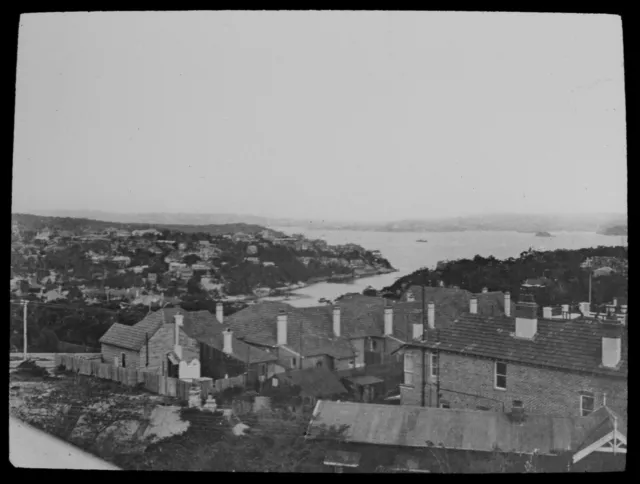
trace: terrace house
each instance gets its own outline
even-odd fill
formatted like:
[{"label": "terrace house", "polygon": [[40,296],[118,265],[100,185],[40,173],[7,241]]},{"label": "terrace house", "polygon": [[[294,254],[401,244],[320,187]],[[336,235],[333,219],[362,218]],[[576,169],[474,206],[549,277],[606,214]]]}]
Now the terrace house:
[{"label": "terrace house", "polygon": [[476,299],[471,300],[468,314],[461,315],[450,325],[441,329],[428,329],[423,340],[413,341],[401,348],[405,363],[405,379],[400,391],[402,404],[416,405],[503,410],[513,407],[522,407],[532,412],[558,416],[585,416],[601,406],[605,405],[627,418],[627,327],[618,321],[591,320],[586,318],[568,319],[548,319],[539,315],[538,307],[531,294],[523,292],[517,305],[515,317],[478,315]]}]

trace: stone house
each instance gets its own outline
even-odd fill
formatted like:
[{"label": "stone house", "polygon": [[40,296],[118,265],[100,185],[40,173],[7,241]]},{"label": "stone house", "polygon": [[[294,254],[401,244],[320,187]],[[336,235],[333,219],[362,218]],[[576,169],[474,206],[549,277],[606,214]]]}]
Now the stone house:
[{"label": "stone house", "polygon": [[[491,468],[491,461],[498,457],[504,457],[510,468],[505,472],[525,472],[527,461],[532,462],[543,472],[557,472],[595,470],[623,470],[626,463],[627,427],[623,418],[605,406],[586,417],[554,417],[542,414],[487,412],[464,409],[446,409],[430,407],[398,406],[320,400],[315,407],[306,437],[310,439],[327,439],[336,443],[325,457],[324,465],[336,472],[410,472],[437,473],[448,472],[471,473],[498,472]],[[322,434],[328,428],[342,430],[342,442],[334,435]]]},{"label": "stone house", "polygon": [[587,415],[604,404],[627,418],[627,339],[626,326],[616,321],[589,320],[585,318],[571,319],[547,319],[539,317],[537,303],[525,292],[516,306],[515,318],[482,316],[477,313],[477,301],[472,298],[468,314],[459,317],[454,324],[439,330],[430,326],[423,340],[417,339],[403,346],[398,352],[404,355],[405,376],[401,391],[401,404],[481,409],[506,410],[514,406],[521,406],[531,412],[570,417]]}]

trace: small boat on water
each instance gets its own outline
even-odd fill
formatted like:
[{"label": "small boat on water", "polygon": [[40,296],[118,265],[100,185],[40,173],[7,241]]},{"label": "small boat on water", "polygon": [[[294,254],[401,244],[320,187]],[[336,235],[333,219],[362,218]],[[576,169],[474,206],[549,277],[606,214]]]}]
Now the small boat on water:
[{"label": "small boat on water", "polygon": [[415,242],[422,243],[426,243],[429,241],[425,239],[419,239]]}]

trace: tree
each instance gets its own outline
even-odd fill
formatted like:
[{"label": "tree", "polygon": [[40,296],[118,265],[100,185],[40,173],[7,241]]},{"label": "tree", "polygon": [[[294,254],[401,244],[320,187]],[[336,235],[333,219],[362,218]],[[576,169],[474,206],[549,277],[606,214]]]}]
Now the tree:
[{"label": "tree", "polygon": [[201,258],[196,254],[188,254],[183,257],[183,262],[189,266],[195,264],[201,260]]}]

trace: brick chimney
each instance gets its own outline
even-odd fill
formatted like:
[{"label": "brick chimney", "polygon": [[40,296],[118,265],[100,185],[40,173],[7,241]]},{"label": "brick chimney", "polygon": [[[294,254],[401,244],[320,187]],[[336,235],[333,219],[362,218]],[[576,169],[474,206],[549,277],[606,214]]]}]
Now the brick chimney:
[{"label": "brick chimney", "polygon": [[217,303],[216,306],[216,318],[221,325],[223,322],[224,313],[223,312],[223,304],[221,303]]},{"label": "brick chimney", "polygon": [[622,326],[620,323],[612,321],[605,321],[602,325],[603,330],[602,343],[602,366],[609,368],[616,368],[621,360]]},{"label": "brick chimney", "polygon": [[477,314],[477,309],[478,301],[476,297],[475,296],[470,299],[470,313],[473,314]]},{"label": "brick chimney", "polygon": [[287,345],[287,315],[283,309],[280,309],[279,313],[277,317],[277,345]]},{"label": "brick chimney", "polygon": [[537,312],[538,306],[535,302],[533,295],[525,292],[526,293],[521,294],[520,299],[516,305],[516,326],[515,337],[522,338],[531,339],[537,334]]},{"label": "brick chimney", "polygon": [[223,333],[223,352],[226,354],[232,354],[232,335],[233,333],[230,328],[227,328]]},{"label": "brick chimney", "polygon": [[385,336],[393,335],[393,308],[389,306],[384,308],[384,332]]},{"label": "brick chimney", "polygon": [[483,287],[482,292],[483,293],[488,293],[488,289],[487,287]]},{"label": "brick chimney", "polygon": [[341,336],[341,322],[340,318],[341,314],[341,311],[339,306],[334,306],[333,311],[333,330],[334,334],[337,338]]},{"label": "brick chimney", "polygon": [[174,351],[181,359],[182,355],[181,347],[179,341],[180,328],[183,324],[184,316],[181,314],[176,314],[174,317],[175,324],[174,325],[175,330],[174,332],[175,336],[174,347]]},{"label": "brick chimney", "polygon": [[505,316],[510,317],[511,317],[511,301],[510,292],[506,292],[504,296],[504,312]]},{"label": "brick chimney", "polygon": [[543,319],[552,319],[553,315],[552,314],[552,307],[543,307]]},{"label": "brick chimney", "polygon": [[427,317],[428,325],[429,329],[435,329],[435,305],[433,302],[429,302],[427,308]]},{"label": "brick chimney", "polygon": [[584,315],[590,313],[590,303],[588,302],[580,302],[579,305],[579,311]]},{"label": "brick chimney", "polygon": [[406,294],[406,298],[407,302],[415,302],[415,297],[412,291],[410,289]]},{"label": "brick chimney", "polygon": [[570,308],[568,304],[563,304],[561,308],[562,314],[562,318],[565,319],[569,319],[570,312]]}]

